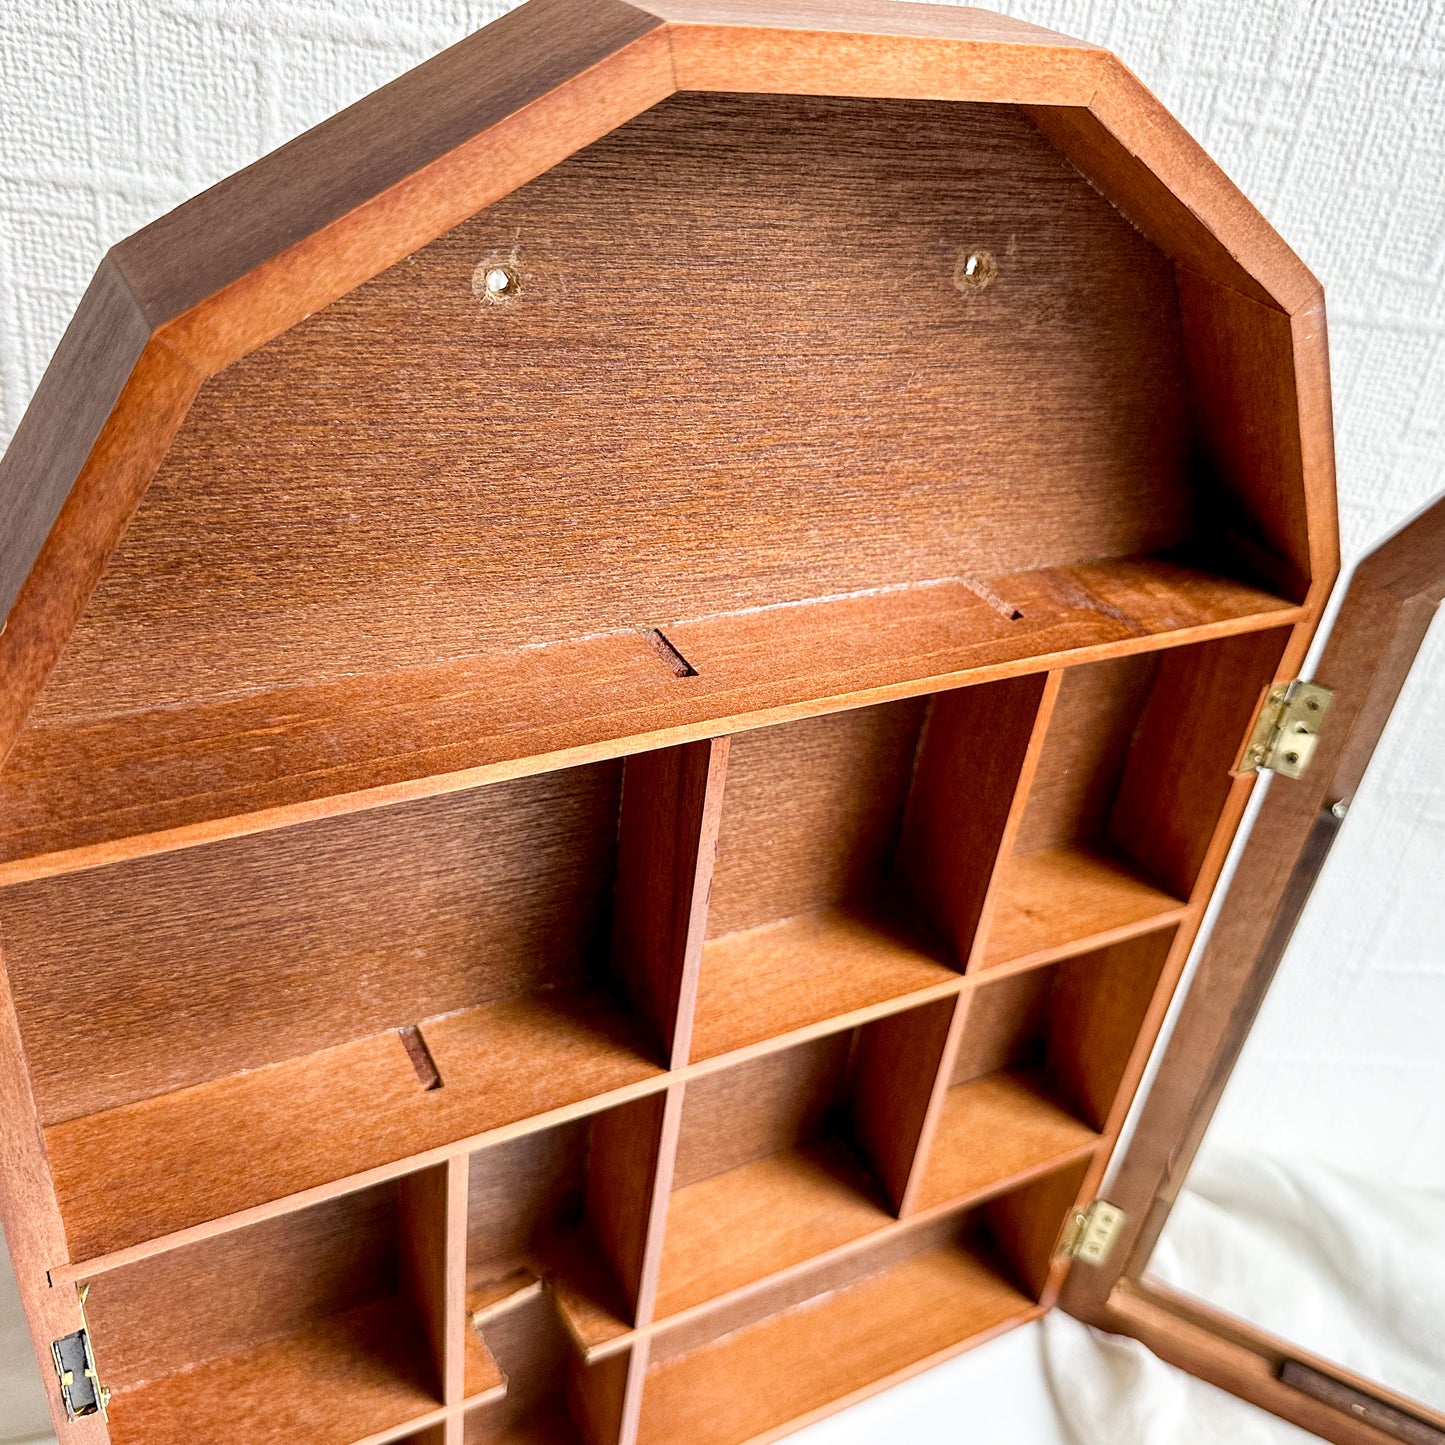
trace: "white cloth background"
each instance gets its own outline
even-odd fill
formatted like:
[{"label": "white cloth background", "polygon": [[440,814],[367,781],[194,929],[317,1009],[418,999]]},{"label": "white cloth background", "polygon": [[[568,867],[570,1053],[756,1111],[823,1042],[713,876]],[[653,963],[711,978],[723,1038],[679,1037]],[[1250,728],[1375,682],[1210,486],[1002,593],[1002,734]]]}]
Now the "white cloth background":
[{"label": "white cloth background", "polygon": [[[1010,0],[995,7],[1113,47],[1162,96],[1324,280],[1329,295],[1344,549],[1347,562],[1445,486],[1445,0]],[[0,445],[9,437],[98,259],[110,243],[509,8],[496,0],[4,0],[0,27]],[[1286,1160],[1321,1159],[1374,1181],[1381,1199],[1396,1187],[1445,1188],[1445,959],[1437,942],[1445,897],[1445,640],[1438,628],[1391,732],[1389,764],[1376,770],[1351,817],[1214,1130],[1213,1145]],[[819,1445],[894,1437],[1024,1445],[1283,1441],[1301,1436],[1156,1363],[1127,1342],[1098,1342],[1070,1320],[1050,1321],[1047,1330],[1022,1331],[809,1433]],[[0,1441],[23,1440],[37,1428],[33,1366],[0,1282]],[[1072,1418],[1065,1427],[1041,1390],[1041,1341]],[[1193,1231],[1221,1202],[1206,1190],[1181,1213]],[[1234,1211],[1263,1201],[1233,1198]]]}]

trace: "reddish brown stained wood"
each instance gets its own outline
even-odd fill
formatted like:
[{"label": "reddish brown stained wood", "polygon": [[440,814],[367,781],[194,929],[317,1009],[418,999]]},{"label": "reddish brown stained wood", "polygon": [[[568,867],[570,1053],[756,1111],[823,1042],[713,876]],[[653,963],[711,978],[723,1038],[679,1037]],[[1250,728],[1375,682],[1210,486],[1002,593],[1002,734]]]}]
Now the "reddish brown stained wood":
[{"label": "reddish brown stained wood", "polygon": [[625,765],[612,948],[615,969],[627,980],[634,1003],[651,1024],[663,1056],[675,1067],[687,1062],[729,746],[727,738],[632,756]]},{"label": "reddish brown stained wood", "polygon": [[[0,837],[1,883],[482,783],[526,771],[623,753],[638,745],[688,741],[711,732],[997,677],[1061,661],[1153,649],[1165,643],[1295,622],[1300,612],[1266,594],[1175,565],[1144,559],[990,579],[988,587],[1026,614],[1012,623],[967,586],[916,589],[671,626],[669,632],[701,669],[699,678],[677,680],[636,632],[282,693],[217,705],[154,712],[73,729],[32,728],[0,774],[0,801],[12,823]],[[529,708],[543,721],[518,729],[518,712]],[[238,758],[232,739],[247,740]]]},{"label": "reddish brown stained wood", "polygon": [[[0,956],[0,1149],[6,1164],[0,1171],[0,1223],[19,1287],[19,1295],[38,1362],[47,1360],[50,1342],[81,1328],[80,1312],[73,1286],[49,1287],[47,1271],[54,1264],[68,1259],[66,1239],[29,1076],[29,1067],[14,1011],[4,960]],[[80,1445],[108,1445],[104,1424],[93,1417],[68,1426],[54,1371],[40,1371],[56,1432],[64,1431]]]},{"label": "reddish brown stained wood", "polygon": [[1048,677],[1038,674],[986,686],[960,689],[934,699],[917,759],[895,867],[901,884],[932,931],[944,941],[954,962],[962,968],[970,956],[1026,758]]},{"label": "reddish brown stained wood", "polygon": [[956,998],[947,998],[873,1022],[860,1030],[852,1068],[850,1123],[864,1156],[882,1184],[895,1213],[904,1212],[918,1154],[925,1148],[934,1088],[946,1052],[957,1006]]},{"label": "reddish brown stained wood", "polygon": [[[16,975],[15,998],[23,1034],[46,1045],[35,1055],[34,1086],[45,1124],[55,1124],[449,1013],[549,988],[597,982],[604,963],[615,857],[621,769],[606,763],[597,768],[547,774],[458,794],[0,891],[0,923]],[[422,1030],[446,1089],[453,1085],[430,1025]]]},{"label": "reddish brown stained wood", "polygon": [[468,1392],[466,1377],[465,1307],[467,1230],[467,1160],[464,1154],[435,1167],[402,1178],[397,1182],[398,1220],[402,1267],[401,1286],[409,1295],[431,1349],[435,1379],[444,1404],[458,1404]]},{"label": "reddish brown stained wood", "polygon": [[643,1271],[663,1139],[663,1129],[668,1097],[659,1093],[607,1110],[593,1118],[587,1177],[587,1209],[595,1231],[625,1293],[631,1316],[635,1320],[643,1286]]},{"label": "reddish brown stained wood", "polygon": [[1028,1315],[1030,1302],[965,1251],[947,1247],[925,1252],[804,1312],[785,1312],[704,1349],[654,1366],[643,1401],[640,1438],[644,1443],[684,1439],[703,1445],[734,1445],[786,1424],[801,1424],[831,1408],[839,1408],[871,1386],[900,1377],[912,1367],[921,1367]]},{"label": "reddish brown stained wood", "polygon": [[1230,771],[1238,757],[1251,722],[1279,666],[1289,636],[1279,630],[1164,653],[1137,732],[1110,817],[1108,835],[1159,885],[1178,898],[1191,897],[1217,830],[1217,820],[1232,786]]},{"label": "reddish brown stained wood", "polygon": [[101,1255],[494,1129],[569,1108],[658,1078],[662,1071],[637,1050],[627,1028],[596,995],[514,1002],[449,1016],[424,1030],[446,1085],[424,1092],[396,1034],[386,1034],[55,1126],[45,1132],[73,1259]]},{"label": "reddish brown stained wood", "polygon": [[858,1022],[886,1007],[891,1011],[957,991],[957,972],[929,951],[927,943],[876,919],[830,909],[712,940],[704,947],[691,1055],[700,1062],[774,1038],[849,1019]]}]

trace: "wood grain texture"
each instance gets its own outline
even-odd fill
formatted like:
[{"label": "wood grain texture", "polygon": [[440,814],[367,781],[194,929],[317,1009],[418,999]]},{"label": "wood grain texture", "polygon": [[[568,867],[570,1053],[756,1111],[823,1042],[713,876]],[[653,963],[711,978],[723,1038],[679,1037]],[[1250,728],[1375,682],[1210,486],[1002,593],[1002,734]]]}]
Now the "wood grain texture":
[{"label": "wood grain texture", "polygon": [[1063,670],[1037,769],[1032,777],[1014,848],[1021,855],[1089,841],[1103,834],[1139,720],[1159,665],[1159,654],[1151,653]]},{"label": "wood grain texture", "polygon": [[926,1252],[806,1309],[783,1313],[702,1349],[654,1367],[643,1400],[640,1440],[647,1443],[685,1439],[698,1445],[736,1445],[847,1399],[861,1389],[962,1347],[1026,1315],[1030,1302],[964,1249],[948,1247]]},{"label": "wood grain texture", "polygon": [[688,1184],[674,1192],[668,1216],[656,1306],[659,1320],[723,1297],[886,1228],[892,1217],[875,1184],[846,1145],[832,1139],[780,1150]]},{"label": "wood grain texture", "polygon": [[645,1092],[662,1071],[640,1051],[635,1035],[602,996],[554,994],[446,1016],[423,1030],[445,1086],[425,1092],[396,1034],[386,1034],[51,1127],[45,1136],[72,1257],[79,1261],[119,1250],[526,1120],[544,1120],[551,1112],[579,1114],[616,1091]]},{"label": "wood grain texture", "polygon": [[742,734],[731,745],[706,935],[711,939],[845,903],[874,901],[881,892],[897,841],[924,712],[921,699],[877,707],[862,708]]},{"label": "wood grain texture", "polygon": [[1184,915],[1185,903],[1156,887],[1114,849],[1065,846],[1013,857],[1005,867],[999,883],[997,911],[984,943],[980,964],[984,971],[1007,966],[1029,967],[1166,925]]},{"label": "wood grain texture", "polygon": [[466,1393],[465,1304],[467,1228],[467,1160],[465,1155],[403,1177],[396,1182],[402,1290],[407,1294],[430,1349],[434,1385],[445,1404],[460,1403]]},{"label": "wood grain texture", "polygon": [[229,1445],[282,1445],[298,1439],[343,1445],[374,1436],[390,1439],[404,1433],[407,1424],[440,1407],[429,1380],[431,1366],[423,1332],[397,1306],[393,1297],[326,1320],[297,1333],[270,1340],[207,1364],[205,1389],[180,1388],[166,1376],[116,1393],[110,1406],[112,1445],[150,1445],[194,1439],[224,1441]]},{"label": "wood grain texture", "polygon": [[532,778],[0,891],[0,925],[14,973],[22,1032],[39,1042],[33,1079],[45,1124],[55,1124],[334,1046],[445,1013],[599,976],[605,962],[616,846],[620,767],[607,765]]},{"label": "wood grain texture", "polygon": [[1158,885],[1179,899],[1191,897],[1233,783],[1231,772],[1243,748],[1252,720],[1281,662],[1289,636],[1278,630],[1164,653],[1138,729],[1109,820],[1108,835]]},{"label": "wood grain texture", "polygon": [[410,1299],[397,1299],[401,1285],[402,1221],[397,1181],[388,1183],[165,1253],[91,1279],[87,1307],[106,1384],[119,1391],[247,1350],[266,1341],[303,1332],[333,1317],[385,1299],[392,1314],[409,1310]]},{"label": "wood grain texture", "polygon": [[0,835],[0,881],[28,878],[486,782],[542,767],[590,760],[867,701],[880,701],[1030,669],[1042,658],[1106,656],[1298,620],[1299,610],[1266,593],[1173,563],[1143,558],[986,578],[982,588],[1024,614],[1016,621],[982,598],[979,583],[943,583],[669,625],[668,633],[699,669],[699,676],[679,680],[637,630],[296,689],[227,702],[147,712],[83,726],[30,728],[0,774],[5,829]]},{"label": "wood grain texture", "polygon": [[600,1113],[592,1119],[586,1190],[588,1214],[595,1234],[625,1294],[629,1321],[635,1319],[643,1288],[643,1273],[649,1231],[653,1218],[653,1196],[661,1161],[667,1094],[655,1094]]},{"label": "wood grain texture", "polygon": [[[1017,112],[1005,107],[693,95],[665,102],[291,329],[205,384],[48,684],[36,720],[77,723],[184,702],[207,702],[615,630],[883,586],[1163,550],[1188,537],[1184,360],[1172,268]],[[512,258],[522,280],[515,302],[481,305],[470,288],[478,261]],[[986,247],[1005,260],[995,285],[966,297],[951,282],[960,249]],[[956,414],[1011,416],[1026,380],[1028,427],[956,427]],[[752,256],[776,277],[761,327]],[[882,392],[892,400],[878,416],[835,401]],[[527,543],[551,515],[569,517],[541,549]],[[195,557],[206,558],[207,588],[181,583]],[[798,477],[807,476],[809,508],[792,506]],[[487,416],[486,447],[475,446],[476,416]]]},{"label": "wood grain texture", "polygon": [[895,1214],[903,1210],[918,1156],[924,1147],[934,1093],[954,1024],[957,998],[946,998],[866,1024],[859,1032],[852,1066],[849,1118],[852,1133],[862,1154],[877,1177]]},{"label": "wood grain texture", "polygon": [[50,1343],[81,1328],[81,1315],[73,1287],[51,1287],[48,1270],[68,1257],[66,1237],[30,1079],[29,1064],[14,1011],[4,960],[0,954],[0,1146],[6,1165],[0,1172],[0,1220],[18,1288],[19,1296],[57,1435],[64,1428],[79,1445],[107,1445],[105,1425],[97,1419],[83,1419],[69,1426],[53,1369],[45,1369]]},{"label": "wood grain texture", "polygon": [[961,968],[970,957],[1027,755],[1036,716],[1047,684],[1047,675],[1037,674],[981,687],[961,689],[935,697],[917,758],[895,866],[900,883],[927,928],[943,941],[953,962]]},{"label": "wood grain texture", "polygon": [[[1128,1283],[1142,1273],[1325,859],[1338,825],[1331,806],[1351,802],[1445,590],[1445,503],[1438,500],[1358,564],[1314,676],[1335,691],[1335,702],[1309,775],[1290,786],[1271,785],[1242,852],[1238,871],[1200,957],[1199,966],[1112,1191],[1130,1216],[1129,1229],[1109,1269],[1069,1280],[1065,1306],[1089,1318],[1102,1318],[1116,1284],[1122,1302]],[[1234,1348],[1227,1374],[1229,1388],[1261,1402],[1260,1371],[1259,1357]]]},{"label": "wood grain texture", "polygon": [[1048,1085],[1028,1070],[989,1073],[949,1089],[927,1159],[916,1205],[922,1210],[977,1200],[1094,1149],[1099,1141],[1096,1133],[1056,1103]]},{"label": "wood grain texture", "polygon": [[841,1032],[719,1071],[688,1083],[684,1091],[680,1135],[673,1179],[674,1191],[822,1134],[844,1096],[853,1041],[852,1033]]},{"label": "wood grain texture", "polygon": [[959,975],[913,933],[886,921],[834,909],[716,939],[704,945],[692,1050],[695,1060],[704,1060],[786,1034],[832,1023],[833,1027],[955,992]]},{"label": "wood grain texture", "polygon": [[1052,1304],[1051,1282],[1058,1268],[1057,1246],[1065,1224],[1080,1197],[1088,1162],[1077,1161],[990,1200],[979,1208],[994,1259],[1002,1261],[1008,1278],[1030,1297],[1046,1305]]},{"label": "wood grain texture", "polygon": [[687,1062],[730,740],[722,738],[630,757],[625,766],[619,834],[612,949],[614,971],[625,980],[635,1008],[651,1025],[661,1056],[675,1066]]}]

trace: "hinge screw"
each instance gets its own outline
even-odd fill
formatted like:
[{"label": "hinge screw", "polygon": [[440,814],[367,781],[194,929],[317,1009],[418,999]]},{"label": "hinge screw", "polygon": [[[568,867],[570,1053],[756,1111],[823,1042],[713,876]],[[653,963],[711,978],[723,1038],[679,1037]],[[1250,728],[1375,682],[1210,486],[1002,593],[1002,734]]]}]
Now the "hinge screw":
[{"label": "hinge screw", "polygon": [[1330,810],[1333,817],[1339,820],[1343,820],[1346,816],[1349,809],[1349,805],[1347,801],[1343,799],[1339,799],[1332,805]]}]

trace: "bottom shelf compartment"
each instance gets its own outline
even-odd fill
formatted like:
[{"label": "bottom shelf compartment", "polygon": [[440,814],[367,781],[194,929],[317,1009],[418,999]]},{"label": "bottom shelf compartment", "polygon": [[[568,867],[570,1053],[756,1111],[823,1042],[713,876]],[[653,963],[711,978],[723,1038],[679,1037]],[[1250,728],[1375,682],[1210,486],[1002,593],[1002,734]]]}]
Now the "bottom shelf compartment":
[{"label": "bottom shelf compartment", "polygon": [[[303,1439],[316,1445],[348,1445],[400,1429],[442,1407],[440,1341],[427,1322],[436,1314],[428,1294],[441,1244],[441,1221],[425,1214],[435,1183],[424,1174],[388,1183],[153,1257],[99,1276],[91,1282],[87,1308],[100,1376],[112,1390],[109,1433],[115,1445],[176,1445],[197,1440],[222,1445],[284,1445]],[[469,1382],[480,1400],[502,1392],[502,1379],[480,1355]]]},{"label": "bottom shelf compartment", "polygon": [[591,1366],[583,1366],[549,1291],[528,1286],[524,1272],[519,1272],[512,1293],[495,1292],[486,1299],[473,1292],[469,1299],[474,1329],[506,1377],[506,1395],[467,1413],[464,1426],[465,1445],[594,1445],[618,1439],[629,1358],[627,1351]]},{"label": "bottom shelf compartment", "polygon": [[699,1343],[698,1323],[655,1338],[642,1399],[639,1445],[736,1445],[802,1425],[1037,1315],[1049,1285],[1056,1241],[1084,1178],[1082,1164],[1044,1178],[980,1207],[894,1236],[862,1257],[833,1263],[749,1301],[753,1318],[741,1321],[736,1310],[725,1310],[708,1323],[715,1337]]}]

